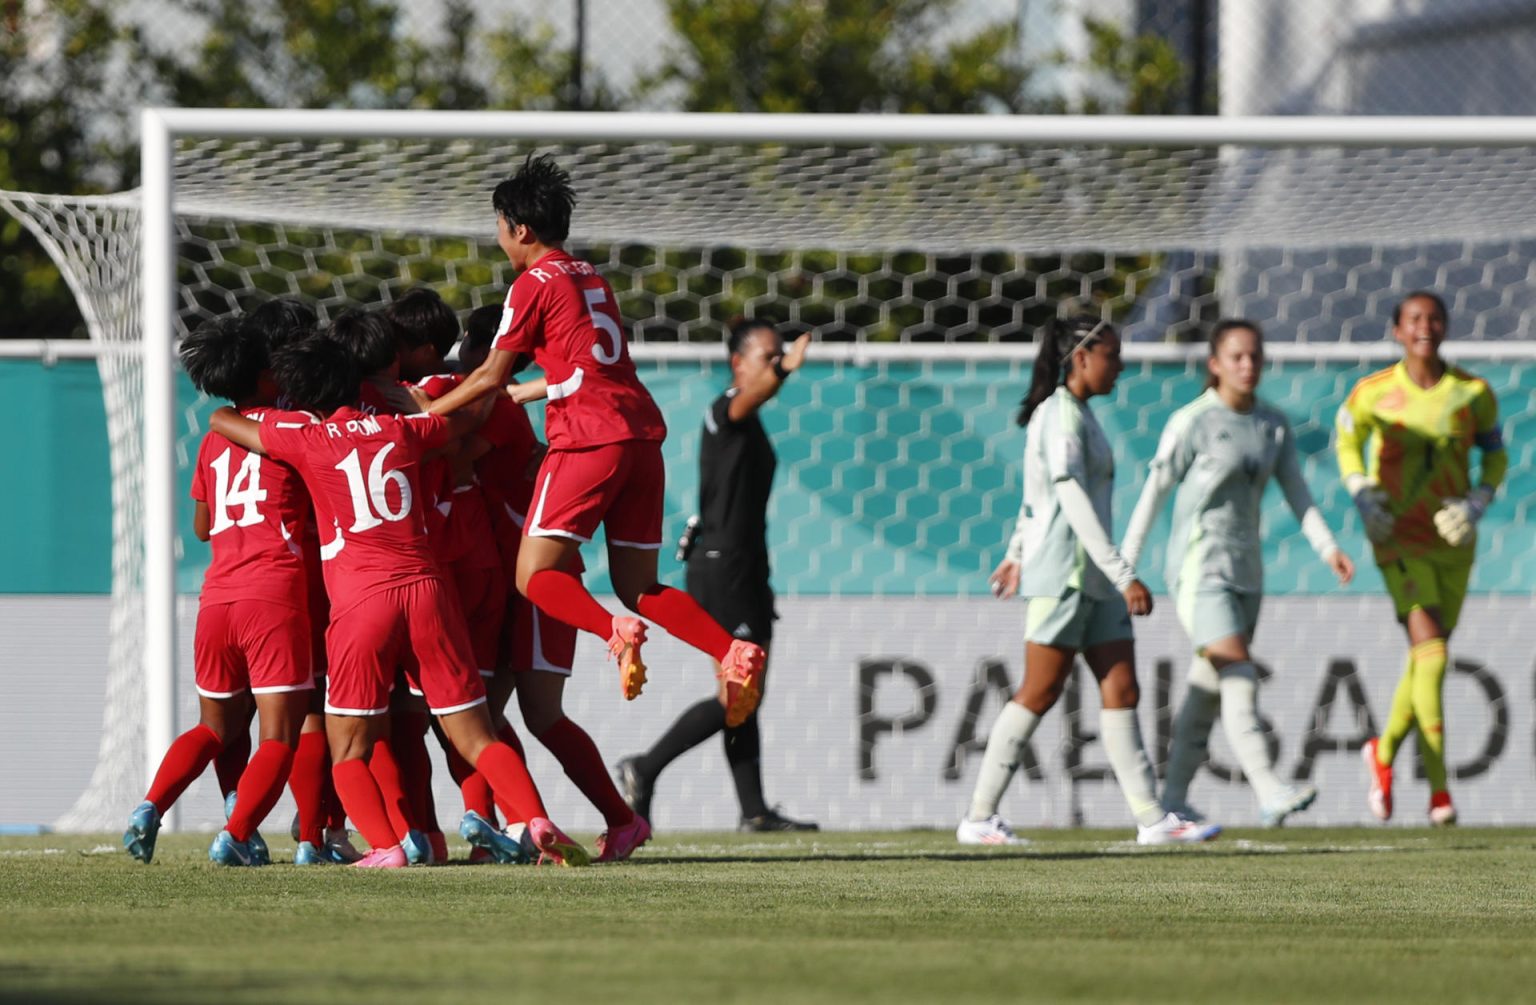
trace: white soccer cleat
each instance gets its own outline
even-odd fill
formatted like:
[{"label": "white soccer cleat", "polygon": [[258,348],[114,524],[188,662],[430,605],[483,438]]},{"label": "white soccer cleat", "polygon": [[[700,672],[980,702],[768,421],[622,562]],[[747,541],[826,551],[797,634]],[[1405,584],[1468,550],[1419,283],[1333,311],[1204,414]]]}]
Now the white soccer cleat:
[{"label": "white soccer cleat", "polygon": [[956,830],[956,840],[963,845],[1017,846],[1028,845],[1029,841],[1016,835],[1006,821],[999,814],[994,814],[981,821],[962,819]]},{"label": "white soccer cleat", "polygon": [[1204,814],[1187,803],[1164,804],[1165,811],[1172,813],[1186,820],[1197,823],[1203,823],[1207,819]]},{"label": "white soccer cleat", "polygon": [[1266,828],[1274,828],[1282,826],[1287,818],[1310,807],[1315,801],[1319,793],[1315,786],[1308,785],[1300,787],[1288,787],[1280,800],[1261,809],[1261,825]]},{"label": "white soccer cleat", "polygon": [[1430,822],[1433,826],[1442,827],[1454,825],[1457,821],[1457,814],[1448,792],[1432,793],[1430,807],[1428,813]]},{"label": "white soccer cleat", "polygon": [[1210,841],[1220,834],[1222,827],[1212,824],[1192,821],[1170,812],[1157,822],[1147,826],[1137,826],[1137,844],[1144,845],[1194,844]]},{"label": "white soccer cleat", "polygon": [[1392,792],[1392,767],[1380,765],[1377,754],[1378,738],[1373,737],[1362,746],[1361,754],[1368,773],[1368,807],[1377,820],[1388,821],[1393,813]]}]

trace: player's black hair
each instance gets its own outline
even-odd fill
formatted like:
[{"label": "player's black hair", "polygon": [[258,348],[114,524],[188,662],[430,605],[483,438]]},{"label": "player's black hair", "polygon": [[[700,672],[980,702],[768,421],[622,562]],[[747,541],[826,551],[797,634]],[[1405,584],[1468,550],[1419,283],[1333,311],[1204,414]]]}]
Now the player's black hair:
[{"label": "player's black hair", "polygon": [[1395,305],[1391,316],[1392,324],[1395,328],[1400,323],[1402,308],[1410,301],[1416,299],[1427,299],[1435,304],[1445,322],[1449,325],[1449,313],[1445,302],[1440,295],[1432,291],[1419,289],[1409,292]]},{"label": "player's black hair", "polygon": [[205,322],[181,341],[178,351],[181,363],[195,387],[206,395],[235,402],[251,397],[257,390],[262,371],[268,367],[268,356],[264,340],[237,315]]},{"label": "player's black hair", "polygon": [[[1239,330],[1248,330],[1254,332],[1262,349],[1264,334],[1260,325],[1256,322],[1242,318],[1230,318],[1218,321],[1211,330],[1208,337],[1208,358],[1214,359],[1227,335],[1231,332]],[[1205,389],[1215,388],[1218,382],[1216,376],[1207,370]]]},{"label": "player's black hair", "polygon": [[310,304],[296,297],[278,297],[267,300],[246,315],[246,321],[265,341],[267,352],[271,353],[292,342],[309,336],[315,331],[318,321],[317,314]]},{"label": "player's black hair", "polygon": [[[489,350],[496,336],[503,310],[502,305],[492,304],[472,310],[465,322],[464,348],[482,351]],[[515,375],[526,369],[534,361],[531,354],[519,352],[514,357],[509,371],[509,375]]]},{"label": "player's black hair", "polygon": [[728,359],[739,353],[749,336],[754,332],[761,330],[776,332],[778,328],[770,321],[743,316],[737,316],[728,323],[726,343]]},{"label": "player's black hair", "polygon": [[274,379],[294,408],[325,414],[344,406],[356,403],[359,397],[361,376],[354,356],[342,343],[329,338],[313,336],[289,344],[274,353],[271,363]]},{"label": "player's black hair", "polygon": [[324,337],[343,346],[351,353],[358,371],[362,376],[371,376],[384,370],[397,360],[399,353],[399,339],[394,324],[382,312],[349,309],[336,317],[329,327],[324,330]]},{"label": "player's black hair", "polygon": [[459,324],[457,315],[435,290],[425,287],[415,287],[387,306],[385,315],[394,324],[401,343],[407,348],[413,349],[425,344],[431,344],[441,357],[446,357],[459,337]]},{"label": "player's black hair", "polygon": [[1035,332],[1039,345],[1034,362],[1030,388],[1021,403],[1017,418],[1018,425],[1026,426],[1038,406],[1050,397],[1071,372],[1071,356],[1077,348],[1089,348],[1115,331],[1107,321],[1095,315],[1079,314],[1066,319],[1054,318]]},{"label": "player's black hair", "polygon": [[511,225],[522,224],[530,228],[542,244],[555,244],[568,238],[570,219],[577,199],[568,173],[556,164],[551,153],[535,157],[530,153],[524,163],[514,175],[498,184],[493,193],[492,201],[495,211]]},{"label": "player's black hair", "polygon": [[504,309],[500,304],[490,304],[471,310],[464,324],[464,339],[465,347],[482,351],[488,351],[495,338]]}]

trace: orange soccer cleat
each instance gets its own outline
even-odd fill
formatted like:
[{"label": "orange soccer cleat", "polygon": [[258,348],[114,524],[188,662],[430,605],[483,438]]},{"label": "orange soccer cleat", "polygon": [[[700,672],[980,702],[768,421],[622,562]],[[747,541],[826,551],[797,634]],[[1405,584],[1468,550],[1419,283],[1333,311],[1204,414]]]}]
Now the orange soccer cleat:
[{"label": "orange soccer cleat", "polygon": [[738,639],[733,642],[721,666],[718,678],[726,683],[726,725],[733,728],[742,724],[757,708],[761,695],[761,683],[766,661],[766,653],[759,645]]},{"label": "orange soccer cleat", "polygon": [[646,680],[646,668],[641,659],[641,647],[646,641],[646,624],[638,618],[623,616],[616,616],[612,619],[613,633],[608,642],[609,651],[616,659],[619,665],[622,691],[626,700],[632,700],[640,695]]}]

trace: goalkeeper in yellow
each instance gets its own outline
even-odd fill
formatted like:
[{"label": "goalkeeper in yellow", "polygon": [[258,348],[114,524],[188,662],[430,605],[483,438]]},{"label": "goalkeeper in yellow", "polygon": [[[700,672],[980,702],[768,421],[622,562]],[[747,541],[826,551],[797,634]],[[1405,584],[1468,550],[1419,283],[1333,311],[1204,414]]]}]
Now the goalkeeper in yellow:
[{"label": "goalkeeper in yellow", "polygon": [[[1393,310],[1393,334],[1405,352],[1401,362],[1358,381],[1337,416],[1337,447],[1342,478],[1354,500],[1411,647],[1407,666],[1395,692],[1386,726],[1362,751],[1369,772],[1369,806],[1378,819],[1389,820],[1392,812],[1392,764],[1400,744],[1415,726],[1431,791],[1429,819],[1435,825],[1454,824],[1456,815],[1447,787],[1441,690],[1447,667],[1447,641],[1456,624],[1467,591],[1476,545],[1476,527],[1508,468],[1494,396],[1487,382],[1444,361],[1438,351],[1447,331],[1447,311],[1440,296],[1416,290]],[[1471,480],[1472,447],[1480,451],[1478,482]]]}]

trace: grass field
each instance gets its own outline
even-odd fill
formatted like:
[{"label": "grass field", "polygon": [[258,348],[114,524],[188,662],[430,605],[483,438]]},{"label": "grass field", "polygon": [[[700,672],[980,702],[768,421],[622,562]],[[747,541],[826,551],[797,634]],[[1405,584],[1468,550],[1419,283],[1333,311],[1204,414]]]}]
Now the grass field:
[{"label": "grass field", "polygon": [[[1536,993],[1536,831],[1483,829],[1451,831],[1297,829],[1230,833],[1210,847],[1138,850],[1121,831],[1040,831],[1027,849],[960,849],[945,832],[756,837],[699,833],[659,839],[627,865],[585,869],[455,866],[387,872],[323,868],[220,869],[204,861],[207,836],[165,836],[152,867],[123,855],[115,835],[0,838],[0,1002],[542,1001],[562,1005],[587,1002],[1126,1001],[1519,1001]],[[287,855],[288,841],[274,840],[274,855]]]}]

